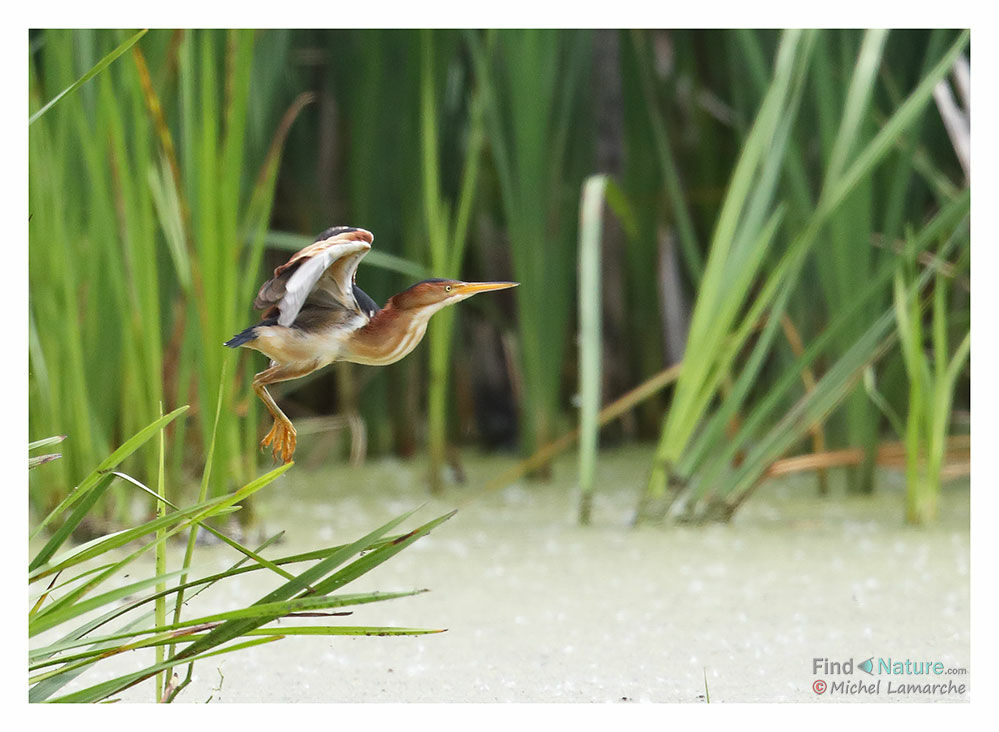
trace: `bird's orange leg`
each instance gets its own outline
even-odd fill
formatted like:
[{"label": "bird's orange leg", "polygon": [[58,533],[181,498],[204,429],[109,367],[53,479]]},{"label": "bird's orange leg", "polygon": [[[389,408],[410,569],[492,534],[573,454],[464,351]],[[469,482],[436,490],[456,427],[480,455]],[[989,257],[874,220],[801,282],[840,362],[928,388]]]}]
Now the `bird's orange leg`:
[{"label": "bird's orange leg", "polygon": [[274,420],[272,428],[260,443],[262,449],[272,445],[272,451],[275,461],[279,458],[286,463],[291,461],[297,442],[297,433],[291,422],[278,406],[266,388],[268,384],[299,378],[311,372],[315,368],[303,367],[297,364],[291,365],[276,364],[255,375],[252,384],[254,391],[267,407]]}]

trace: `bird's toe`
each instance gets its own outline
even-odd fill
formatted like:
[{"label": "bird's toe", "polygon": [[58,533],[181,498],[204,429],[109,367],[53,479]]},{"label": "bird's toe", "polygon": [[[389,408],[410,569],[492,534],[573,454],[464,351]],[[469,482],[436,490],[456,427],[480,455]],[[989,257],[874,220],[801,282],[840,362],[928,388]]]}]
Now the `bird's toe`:
[{"label": "bird's toe", "polygon": [[291,461],[297,445],[297,431],[290,423],[285,426],[283,438],[282,457],[284,462],[287,463]]}]

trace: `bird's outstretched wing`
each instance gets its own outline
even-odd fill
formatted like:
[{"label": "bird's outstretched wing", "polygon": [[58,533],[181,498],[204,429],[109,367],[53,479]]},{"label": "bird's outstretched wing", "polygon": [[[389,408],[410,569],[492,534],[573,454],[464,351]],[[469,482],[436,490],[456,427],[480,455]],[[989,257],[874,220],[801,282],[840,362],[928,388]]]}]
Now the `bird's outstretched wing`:
[{"label": "bird's outstretched wing", "polygon": [[322,307],[341,307],[356,313],[361,313],[354,291],[354,279],[359,262],[371,247],[374,235],[363,229],[340,226],[323,231],[314,243],[302,249],[274,271],[274,277],[262,286],[254,302],[255,309],[266,310],[264,319],[276,317],[279,325],[290,326],[306,303]]}]

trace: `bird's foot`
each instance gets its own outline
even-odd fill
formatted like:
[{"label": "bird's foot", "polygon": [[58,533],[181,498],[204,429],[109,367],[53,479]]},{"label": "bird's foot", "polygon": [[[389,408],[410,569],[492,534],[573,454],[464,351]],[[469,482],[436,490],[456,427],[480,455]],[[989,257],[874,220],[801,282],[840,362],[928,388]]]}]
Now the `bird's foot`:
[{"label": "bird's foot", "polygon": [[272,452],[275,462],[280,459],[285,463],[290,462],[295,451],[297,442],[297,433],[291,422],[276,419],[271,429],[260,443],[261,449],[272,446]]}]

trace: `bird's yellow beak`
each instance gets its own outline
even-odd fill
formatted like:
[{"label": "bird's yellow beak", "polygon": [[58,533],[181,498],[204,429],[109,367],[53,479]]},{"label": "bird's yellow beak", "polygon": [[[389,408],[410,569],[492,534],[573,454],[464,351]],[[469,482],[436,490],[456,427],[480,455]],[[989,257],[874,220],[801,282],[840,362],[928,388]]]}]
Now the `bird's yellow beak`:
[{"label": "bird's yellow beak", "polygon": [[454,286],[454,290],[459,294],[468,296],[483,292],[506,289],[518,286],[518,282],[463,282]]}]

